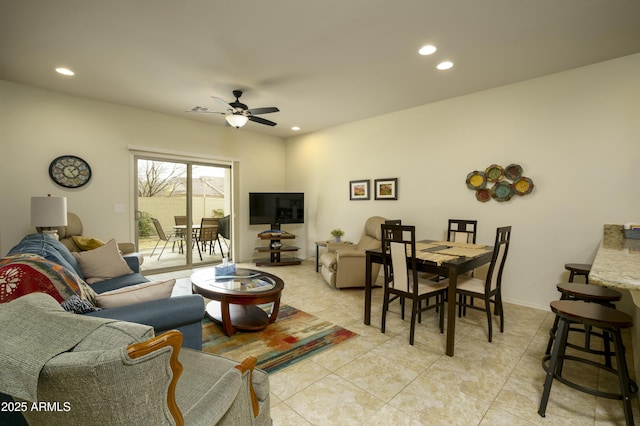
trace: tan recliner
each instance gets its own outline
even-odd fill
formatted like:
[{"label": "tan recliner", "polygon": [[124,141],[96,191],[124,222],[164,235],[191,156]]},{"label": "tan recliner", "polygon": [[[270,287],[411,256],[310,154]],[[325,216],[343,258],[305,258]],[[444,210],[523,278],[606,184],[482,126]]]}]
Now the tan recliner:
[{"label": "tan recliner", "polygon": [[[360,240],[357,244],[340,243],[328,243],[328,252],[322,255],[320,259],[321,269],[321,274],[330,286],[338,288],[359,287],[365,287],[366,267],[366,258],[365,251],[372,249],[376,249],[381,247],[381,225],[385,223],[385,218],[377,216],[373,216],[366,221],[363,234]],[[379,274],[380,264],[372,264],[372,277],[374,281]]]},{"label": "tan recliner", "polygon": [[[82,250],[77,246],[73,240],[72,236],[83,236],[83,226],[81,220],[75,213],[67,212],[67,226],[56,227],[59,239],[71,252],[78,252]],[[135,244],[128,242],[118,243],[118,247],[123,255],[135,252]],[[140,256],[140,263],[142,263],[142,256]]]}]

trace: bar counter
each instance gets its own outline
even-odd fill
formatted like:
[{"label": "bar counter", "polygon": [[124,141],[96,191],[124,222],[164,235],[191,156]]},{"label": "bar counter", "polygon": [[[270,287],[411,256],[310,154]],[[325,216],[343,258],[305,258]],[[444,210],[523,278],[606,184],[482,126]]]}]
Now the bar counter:
[{"label": "bar counter", "polygon": [[630,290],[635,305],[640,307],[640,240],[624,239],[623,227],[619,225],[605,225],[603,238],[594,260],[589,277],[589,282],[595,284],[616,289]]}]

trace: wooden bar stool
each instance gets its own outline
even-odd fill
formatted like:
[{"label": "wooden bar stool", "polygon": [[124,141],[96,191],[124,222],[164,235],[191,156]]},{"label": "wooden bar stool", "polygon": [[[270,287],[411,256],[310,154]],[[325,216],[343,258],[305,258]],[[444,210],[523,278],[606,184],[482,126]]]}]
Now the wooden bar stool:
[{"label": "wooden bar stool", "polygon": [[577,276],[585,276],[585,283],[587,284],[589,283],[588,278],[591,269],[591,265],[589,264],[567,263],[569,264],[565,264],[565,269],[570,272],[569,282],[573,282],[576,275]]},{"label": "wooden bar stool", "polygon": [[[631,316],[618,310],[595,303],[589,303],[578,300],[558,300],[550,303],[551,309],[559,319],[558,331],[555,338],[551,355],[545,355],[542,359],[542,367],[547,372],[540,404],[538,414],[544,418],[553,380],[553,378],[568,386],[580,391],[604,398],[622,400],[627,425],[633,425],[633,417],[631,401],[638,393],[638,386],[629,376],[621,333],[621,329],[633,327],[633,320]],[[614,345],[614,352],[610,354],[617,357],[617,370],[610,366],[587,359],[565,354],[570,324],[579,324],[601,329],[603,333],[612,336]],[[620,393],[609,393],[586,387],[570,380],[562,376],[563,365],[565,361],[574,361],[594,366],[617,376],[620,384]]]},{"label": "wooden bar stool", "polygon": [[[622,294],[616,290],[594,285],[590,285],[579,283],[558,283],[557,288],[561,295],[560,300],[579,300],[598,304],[615,309],[613,302],[621,300]],[[585,346],[581,347],[567,342],[567,346],[587,352],[605,356],[606,360],[606,365],[611,366],[610,351],[610,340],[607,333],[593,333],[588,325],[584,328],[580,328],[574,327],[569,330],[573,331],[585,333]],[[590,338],[593,334],[604,339],[605,351],[600,351],[591,349]],[[552,344],[555,337],[560,317],[556,316],[553,326],[550,330],[550,336],[545,354],[548,355],[551,353]]]}]

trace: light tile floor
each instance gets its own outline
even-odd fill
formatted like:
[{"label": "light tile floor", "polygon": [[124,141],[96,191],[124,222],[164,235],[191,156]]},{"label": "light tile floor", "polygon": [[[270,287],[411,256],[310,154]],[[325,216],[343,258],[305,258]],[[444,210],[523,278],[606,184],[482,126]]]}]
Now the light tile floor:
[{"label": "light tile floor", "polygon": [[[436,318],[431,310],[417,327],[414,347],[408,344],[409,320],[400,320],[399,305],[394,305],[387,317],[387,332],[380,333],[382,289],[373,289],[372,325],[363,325],[363,289],[331,289],[315,271],[314,263],[306,260],[302,265],[260,268],[279,276],[286,282],[282,302],[342,326],[360,335],[270,376],[272,401],[271,410],[274,425],[581,425],[625,425],[621,402],[588,395],[554,381],[545,418],[537,414],[545,374],[540,364],[554,316],[549,312],[505,303],[505,332],[500,334],[495,319],[493,343],[487,342],[486,319],[483,312],[471,311],[456,323],[455,357],[444,356],[445,338],[438,330]],[[615,391],[615,376],[595,368],[566,363],[565,374],[580,378],[581,383]],[[636,424],[640,424],[638,401],[634,398],[633,405]],[[631,347],[629,335],[625,334],[627,352]],[[189,271],[172,274],[177,277],[189,276]],[[629,369],[633,371],[632,356],[628,353]],[[238,266],[255,267],[249,263]]]}]

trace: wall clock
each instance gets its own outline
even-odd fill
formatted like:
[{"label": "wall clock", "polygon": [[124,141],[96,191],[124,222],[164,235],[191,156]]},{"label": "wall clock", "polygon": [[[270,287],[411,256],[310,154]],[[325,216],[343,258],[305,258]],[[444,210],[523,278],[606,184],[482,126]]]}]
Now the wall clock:
[{"label": "wall clock", "polygon": [[79,157],[71,155],[64,155],[56,158],[52,161],[49,167],[49,174],[52,180],[57,184],[67,188],[78,188],[88,183],[91,177],[91,169],[86,161]]}]

